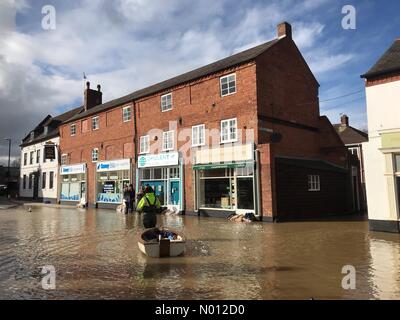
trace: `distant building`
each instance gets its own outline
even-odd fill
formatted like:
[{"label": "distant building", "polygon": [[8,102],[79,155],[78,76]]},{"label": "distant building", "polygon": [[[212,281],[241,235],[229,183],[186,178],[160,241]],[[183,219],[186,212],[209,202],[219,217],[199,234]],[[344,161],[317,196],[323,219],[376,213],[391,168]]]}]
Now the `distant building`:
[{"label": "distant building", "polygon": [[[57,202],[59,179],[59,126],[61,123],[82,110],[82,108],[77,108],[53,118],[50,114],[44,118],[22,141],[21,148],[21,164],[19,188],[19,192],[20,198],[55,203]],[[46,146],[54,150],[54,159],[46,159]]]},{"label": "distant building", "polygon": [[364,164],[362,144],[368,141],[368,134],[349,125],[349,117],[346,115],[341,115],[341,124],[333,124],[338,134],[342,141],[348,149],[351,155],[349,158],[349,165],[351,169],[351,181],[353,201],[353,209],[356,211],[365,211],[367,208],[365,184]]},{"label": "distant building", "polygon": [[397,39],[393,44],[366,74],[360,77],[365,78],[369,136],[369,141],[363,145],[364,153],[366,186],[368,206],[368,213],[371,230],[394,232],[400,232],[399,220],[400,200],[400,109],[399,105],[400,97],[400,39]]}]

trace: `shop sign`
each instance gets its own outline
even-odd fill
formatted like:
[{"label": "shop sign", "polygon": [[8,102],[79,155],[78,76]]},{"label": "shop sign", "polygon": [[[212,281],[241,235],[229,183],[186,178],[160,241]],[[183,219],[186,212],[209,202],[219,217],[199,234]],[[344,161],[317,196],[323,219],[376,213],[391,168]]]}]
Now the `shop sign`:
[{"label": "shop sign", "polygon": [[56,146],[53,144],[46,144],[44,147],[44,153],[45,159],[54,160],[56,157]]},{"label": "shop sign", "polygon": [[85,164],[80,164],[76,165],[71,165],[61,166],[60,170],[60,174],[62,175],[66,175],[75,174],[85,173]]},{"label": "shop sign", "polygon": [[242,162],[240,163],[222,163],[218,164],[214,163],[215,164],[210,164],[194,165],[193,168],[195,170],[208,170],[226,168],[240,168],[251,167],[254,165],[253,162]]},{"label": "shop sign", "polygon": [[114,171],[123,170],[130,170],[130,160],[128,159],[125,159],[121,160],[98,162],[96,169],[97,169],[97,172]]},{"label": "shop sign", "polygon": [[178,152],[171,152],[169,153],[165,153],[150,155],[142,155],[138,157],[138,167],[141,168],[152,167],[171,166],[178,165],[179,163],[179,156]]}]

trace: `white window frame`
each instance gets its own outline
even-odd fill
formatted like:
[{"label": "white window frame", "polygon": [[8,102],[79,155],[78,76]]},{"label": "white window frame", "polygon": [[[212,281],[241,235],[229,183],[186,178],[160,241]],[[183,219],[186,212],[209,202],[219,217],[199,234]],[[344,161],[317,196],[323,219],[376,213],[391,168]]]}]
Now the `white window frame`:
[{"label": "white window frame", "polygon": [[[232,73],[222,77],[220,77],[220,93],[221,97],[223,97],[234,94],[237,92],[237,88],[236,73]],[[224,94],[223,95],[222,82],[225,79],[227,79],[228,89],[228,93]],[[229,84],[230,82],[228,81],[229,77],[231,77],[234,76],[234,91],[230,92],[230,88]]]},{"label": "white window frame", "polygon": [[140,154],[148,154],[150,151],[150,137],[149,135],[145,135],[140,137]]},{"label": "white window frame", "polygon": [[[172,93],[167,93],[169,94],[165,94],[161,96],[160,100],[160,104],[161,110],[162,112],[166,112],[172,110],[173,106],[173,100]],[[166,100],[169,96],[170,97],[171,103],[169,107],[170,108],[164,108],[164,104],[163,101],[164,97]],[[169,106],[167,105],[165,104],[165,106]]]},{"label": "white window frame", "polygon": [[[174,150],[175,134],[174,130],[170,130],[170,131],[163,132],[162,149],[164,151]],[[171,147],[168,140],[171,136],[172,134],[171,145]]]},{"label": "white window frame", "polygon": [[[99,160],[99,149],[97,148],[93,148],[92,151],[91,155],[92,161],[93,162],[98,162]],[[96,159],[94,159],[94,155],[96,151]]]},{"label": "white window frame", "polygon": [[68,161],[68,154],[62,154],[61,157],[61,165],[66,165]]},{"label": "white window frame", "polygon": [[[238,131],[237,118],[231,118],[229,119],[221,120],[220,127],[221,132],[220,133],[220,137],[221,143],[230,143],[238,141]],[[228,123],[228,139],[224,139],[223,130],[223,125],[224,123]],[[231,136],[231,121],[235,120],[235,137],[233,138],[229,137]]]},{"label": "white window frame", "polygon": [[[131,121],[132,117],[132,110],[131,106],[127,106],[122,109],[122,118],[124,123],[127,122]],[[126,110],[129,110],[129,118],[127,117]]]},{"label": "white window frame", "polygon": [[[192,147],[204,146],[205,144],[205,124],[199,124],[201,125],[192,126]],[[201,127],[202,129],[202,135],[199,134]],[[196,136],[195,131],[197,128],[197,134]]]},{"label": "white window frame", "polygon": [[320,187],[320,175],[308,175],[308,191],[313,192],[317,192],[321,190]]},{"label": "white window frame", "polygon": [[[96,117],[92,117],[92,131],[98,130],[100,129],[99,116],[94,116]],[[94,126],[95,122],[96,122],[97,126],[96,127]],[[95,121],[96,119],[97,121]]]},{"label": "white window frame", "polygon": [[70,125],[70,132],[71,136],[75,136],[76,134],[76,123],[74,123]]}]

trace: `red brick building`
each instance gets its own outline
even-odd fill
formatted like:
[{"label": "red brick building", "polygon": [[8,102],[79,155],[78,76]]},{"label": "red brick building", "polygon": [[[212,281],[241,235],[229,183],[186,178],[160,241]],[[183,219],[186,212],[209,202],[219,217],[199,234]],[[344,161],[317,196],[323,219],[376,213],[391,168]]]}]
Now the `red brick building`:
[{"label": "red brick building", "polygon": [[[278,37],[274,40],[104,104],[90,103],[84,112],[64,124],[61,131],[61,153],[68,155],[68,165],[86,163],[85,177],[89,204],[102,204],[100,194],[109,194],[116,190],[115,185],[135,181],[136,188],[145,185],[152,185],[164,205],[188,214],[225,216],[234,212],[253,212],[263,220],[270,221],[328,214],[342,214],[348,209],[348,188],[347,151],[328,119],[319,114],[318,90],[319,85],[292,39],[291,27],[287,22],[278,25]],[[112,179],[104,173],[102,167],[112,166],[115,159],[128,159],[130,163],[129,179]],[[123,122],[123,110],[132,109],[130,121]],[[84,130],[92,121],[95,128],[97,120],[101,128]],[[98,158],[91,158],[93,149],[98,149]],[[96,95],[95,90],[87,91]]]}]

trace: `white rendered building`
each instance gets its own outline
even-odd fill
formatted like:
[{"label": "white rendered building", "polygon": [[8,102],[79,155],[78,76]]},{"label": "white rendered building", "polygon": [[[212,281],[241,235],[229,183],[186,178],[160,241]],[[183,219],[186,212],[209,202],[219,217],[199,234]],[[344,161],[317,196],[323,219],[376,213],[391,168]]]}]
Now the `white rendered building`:
[{"label": "white rendered building", "polygon": [[370,223],[370,229],[376,231],[399,232],[400,202],[400,109],[399,105],[400,97],[400,40],[396,40],[388,50],[368,72],[362,76],[366,81],[366,92],[369,138],[369,142],[363,144],[368,211],[368,215]]},{"label": "white rendered building", "polygon": [[67,120],[77,113],[80,112],[81,108],[77,108],[73,110],[53,118],[49,115],[33,130],[22,140],[21,149],[21,165],[19,189],[20,198],[24,199],[54,203],[58,202],[60,157],[59,142],[59,126],[62,122]]}]

